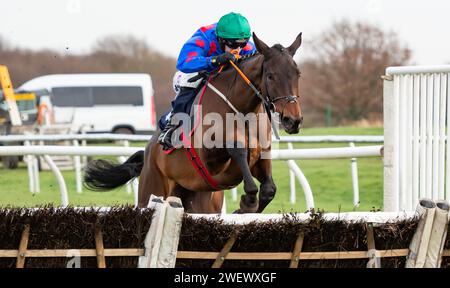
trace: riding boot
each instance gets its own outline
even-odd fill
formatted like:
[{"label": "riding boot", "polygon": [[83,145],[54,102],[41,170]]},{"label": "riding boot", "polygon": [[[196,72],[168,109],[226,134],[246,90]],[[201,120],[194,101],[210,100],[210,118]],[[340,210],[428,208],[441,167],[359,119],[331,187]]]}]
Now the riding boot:
[{"label": "riding boot", "polygon": [[158,143],[162,144],[164,150],[168,150],[180,147],[174,147],[174,142],[173,144],[171,138],[173,133],[180,125],[180,123],[173,124],[173,115],[180,113],[184,113],[189,114],[191,107],[198,89],[187,87],[181,87],[180,90],[172,103],[172,110],[167,118],[161,119],[161,123],[167,123],[162,130],[158,138]]},{"label": "riding boot", "polygon": [[158,143],[162,145],[163,145],[163,150],[169,150],[174,148],[174,147],[172,143],[172,135],[175,130],[175,129],[179,127],[179,123],[176,124],[172,123],[172,120],[173,114],[171,114],[168,119],[166,125],[159,135],[158,139]]}]

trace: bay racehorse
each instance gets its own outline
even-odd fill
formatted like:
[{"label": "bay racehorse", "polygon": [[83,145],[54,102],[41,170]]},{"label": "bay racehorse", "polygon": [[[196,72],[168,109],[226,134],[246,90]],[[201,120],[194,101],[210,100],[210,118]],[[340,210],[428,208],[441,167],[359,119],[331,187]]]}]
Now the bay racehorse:
[{"label": "bay racehorse", "polygon": [[[173,196],[181,197],[186,212],[197,213],[219,213],[222,206],[223,190],[233,188],[243,181],[245,194],[241,196],[239,213],[261,213],[275,196],[276,188],[272,176],[271,158],[260,157],[263,152],[270,152],[271,133],[265,133],[270,145],[263,147],[260,143],[260,138],[255,140],[255,133],[249,133],[248,124],[242,129],[222,132],[223,146],[210,148],[194,145],[203,141],[203,136],[211,125],[202,123],[202,133],[185,134],[189,145],[201,148],[177,149],[168,155],[157,142],[157,135],[150,140],[145,150],[137,152],[122,164],[116,164],[103,160],[97,160],[90,163],[85,172],[85,185],[92,190],[106,191],[123,185],[135,177],[140,177],[138,207],[146,207],[151,194],[164,197]],[[224,102],[213,89],[202,88],[202,115],[216,113],[224,117],[226,113],[233,113],[237,111],[245,115],[252,113],[259,115],[264,112],[264,104],[269,104],[279,114],[284,130],[290,134],[298,133],[303,120],[299,96],[299,82],[300,72],[293,58],[302,41],[301,32],[292,44],[286,48],[279,44],[270,47],[253,34],[254,43],[259,53],[238,63],[235,70],[230,66],[226,68],[216,77],[209,79],[210,84],[227,97]],[[236,70],[239,69],[260,93],[261,99]],[[256,147],[250,147],[251,140],[257,141]],[[254,176],[260,183],[259,190],[253,178]],[[201,174],[205,172],[210,177],[209,181]],[[266,117],[260,117],[257,121],[268,121]],[[200,164],[195,168],[192,163],[198,160]],[[266,125],[269,131],[271,125]]]}]

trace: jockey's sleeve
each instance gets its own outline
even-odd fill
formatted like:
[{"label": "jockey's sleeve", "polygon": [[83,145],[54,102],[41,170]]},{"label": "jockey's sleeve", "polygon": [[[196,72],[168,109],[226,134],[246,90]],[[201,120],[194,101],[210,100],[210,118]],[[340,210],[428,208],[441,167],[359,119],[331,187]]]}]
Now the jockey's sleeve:
[{"label": "jockey's sleeve", "polygon": [[177,69],[184,73],[188,73],[197,72],[203,70],[213,70],[214,68],[211,64],[211,57],[208,57],[208,53],[210,49],[210,42],[202,32],[198,31],[184,44],[181,50],[178,58],[177,65]]}]

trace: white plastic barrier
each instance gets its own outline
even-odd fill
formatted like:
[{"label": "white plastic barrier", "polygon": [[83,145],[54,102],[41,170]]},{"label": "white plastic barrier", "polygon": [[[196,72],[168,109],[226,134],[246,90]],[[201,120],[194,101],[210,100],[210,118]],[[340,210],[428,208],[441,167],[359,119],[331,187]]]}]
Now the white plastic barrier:
[{"label": "white plastic barrier", "polygon": [[144,242],[145,250],[144,256],[139,257],[138,268],[174,268],[175,266],[178,245],[184,211],[180,198],[174,197],[168,197],[165,202],[162,197],[151,196],[148,207],[154,209],[154,213],[152,218],[152,222]]},{"label": "white plastic barrier", "polygon": [[385,137],[384,178],[384,211],[414,210],[413,206],[420,198],[441,199],[450,200],[450,146],[446,143],[450,133],[450,107],[449,103],[450,79],[450,65],[446,66],[392,67],[387,69],[384,84],[384,133]]},{"label": "white plastic barrier", "polygon": [[[352,222],[361,222],[361,221],[373,223],[393,223],[399,221],[410,219],[417,215],[417,213],[413,211],[408,212],[359,212],[337,213],[327,213],[323,214],[323,219],[328,221],[335,220],[339,220]],[[232,224],[245,225],[254,222],[277,221],[281,221],[287,216],[280,214],[229,214],[223,215],[213,214],[209,215],[201,214],[190,214],[188,215],[194,218],[201,218],[214,220],[215,219],[223,221],[224,224]],[[311,213],[297,213],[292,215],[297,221],[309,221],[311,218]]]},{"label": "white plastic barrier", "polygon": [[406,264],[406,268],[440,268],[444,246],[446,241],[448,225],[449,204],[445,201],[437,201],[436,203],[430,199],[420,199],[419,203],[416,210],[416,214],[420,216],[419,224],[410,245]]}]

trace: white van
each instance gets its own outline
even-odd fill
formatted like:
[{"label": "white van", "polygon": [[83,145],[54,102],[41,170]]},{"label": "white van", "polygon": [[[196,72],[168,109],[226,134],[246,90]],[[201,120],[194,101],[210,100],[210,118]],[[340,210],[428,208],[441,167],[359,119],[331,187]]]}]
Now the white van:
[{"label": "white van", "polygon": [[35,78],[23,84],[19,89],[29,91],[41,89],[47,89],[50,93],[51,101],[53,106],[55,122],[59,124],[72,124],[72,131],[79,132],[83,130],[92,133],[109,133],[150,134],[156,130],[156,113],[154,101],[154,92],[150,75],[146,74],[55,74]]}]

